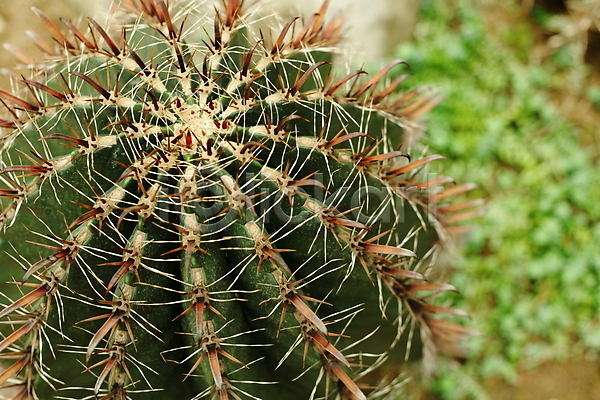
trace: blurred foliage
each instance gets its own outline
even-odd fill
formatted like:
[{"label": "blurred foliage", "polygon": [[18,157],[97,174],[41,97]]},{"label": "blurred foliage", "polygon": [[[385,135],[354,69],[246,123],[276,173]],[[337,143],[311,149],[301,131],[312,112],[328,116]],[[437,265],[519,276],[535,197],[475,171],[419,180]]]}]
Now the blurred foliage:
[{"label": "blurred foliage", "polygon": [[470,312],[473,318],[465,323],[481,331],[484,335],[471,341],[472,356],[461,369],[446,368],[433,386],[438,397],[444,399],[485,398],[477,381],[494,376],[513,380],[518,370],[547,360],[600,349],[600,171],[598,167],[600,134],[597,126],[582,126],[568,119],[559,107],[567,96],[579,96],[600,107],[600,87],[586,84],[591,72],[580,57],[563,58],[572,50],[566,42],[549,50],[543,57],[539,56],[540,40],[545,40],[543,23],[555,21],[544,9],[524,10],[521,3],[467,0],[451,1],[422,1],[422,13],[413,42],[400,46],[397,57],[407,60],[415,76],[410,80],[413,85],[425,84],[440,88],[447,99],[429,114],[427,132],[432,152],[446,156],[445,173],[459,182],[475,181],[482,189],[479,194],[487,198],[487,213],[478,222],[461,251],[463,258],[452,275],[451,282],[461,290],[462,300],[457,306]]}]

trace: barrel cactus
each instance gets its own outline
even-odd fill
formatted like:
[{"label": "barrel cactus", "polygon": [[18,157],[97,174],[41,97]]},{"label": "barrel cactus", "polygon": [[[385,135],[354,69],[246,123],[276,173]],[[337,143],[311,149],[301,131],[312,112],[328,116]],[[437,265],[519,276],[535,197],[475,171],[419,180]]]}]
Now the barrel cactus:
[{"label": "barrel cactus", "polygon": [[439,96],[427,89],[399,90],[405,76],[386,78],[404,62],[395,60],[370,78],[364,71],[342,72],[332,67],[332,53],[341,38],[341,17],[325,20],[326,4],[311,17],[264,25],[258,5],[238,0],[221,0],[214,6],[199,1],[125,0],[111,14],[110,27],[89,18],[86,30],[67,20],[53,21],[34,8],[56,43],[31,35],[45,57],[36,62],[15,47],[8,47],[25,66],[13,75],[14,89],[0,91],[1,115],[0,216],[3,271],[9,281],[3,285],[0,348],[0,385],[17,399],[131,399],[171,398],[250,399],[384,398],[400,380],[390,372],[414,347],[430,355],[438,349],[454,350],[468,329],[437,316],[446,313],[462,315],[461,311],[432,303],[432,294],[454,289],[451,285],[433,282],[436,255],[464,220],[476,213],[478,201],[457,202],[455,198],[473,185],[454,185],[450,179],[426,173],[430,163],[443,157],[422,152],[411,158],[416,120],[438,102]]}]

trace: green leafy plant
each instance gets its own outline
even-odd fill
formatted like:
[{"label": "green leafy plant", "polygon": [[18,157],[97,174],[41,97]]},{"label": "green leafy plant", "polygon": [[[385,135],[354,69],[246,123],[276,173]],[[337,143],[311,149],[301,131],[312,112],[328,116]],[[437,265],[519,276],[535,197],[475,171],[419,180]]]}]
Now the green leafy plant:
[{"label": "green leafy plant", "polygon": [[466,365],[440,372],[435,396],[445,399],[485,399],[483,386],[490,390],[490,399],[498,390],[490,378],[504,378],[515,396],[527,384],[521,373],[541,374],[539,365],[585,354],[598,354],[600,333],[597,310],[600,306],[597,243],[600,239],[600,208],[596,199],[600,194],[600,182],[597,120],[592,105],[575,93],[578,87],[593,88],[594,75],[588,73],[585,80],[573,79],[573,72],[590,68],[582,64],[568,71],[550,55],[540,62],[538,50],[545,42],[535,35],[537,27],[517,1],[489,6],[476,1],[425,2],[415,41],[397,48],[396,56],[405,59],[415,71],[414,81],[438,87],[446,96],[445,101],[428,114],[430,147],[449,158],[444,172],[458,180],[478,182],[488,198],[486,214],[461,250],[464,259],[453,272],[450,282],[463,290],[455,305],[472,313],[472,325],[483,333],[482,338],[470,341],[472,351]]},{"label": "green leafy plant", "polygon": [[368,376],[383,365],[397,366],[401,358],[422,349],[427,362],[440,349],[455,353],[468,328],[437,318],[441,312],[464,316],[464,312],[431,302],[432,294],[456,289],[448,284],[434,283],[436,257],[451,235],[463,231],[460,222],[478,213],[479,202],[456,203],[451,200],[474,186],[467,184],[448,187],[452,179],[426,174],[425,167],[442,156],[428,155],[414,160],[408,155],[419,118],[440,100],[436,93],[425,89],[398,91],[404,77],[386,83],[386,73],[404,62],[395,60],[369,78],[361,71],[339,74],[330,68],[331,52],[340,38],[341,18],[324,21],[326,6],[305,21],[294,19],[277,29],[253,31],[258,9],[239,0],[222,0],[214,11],[201,1],[166,5],[162,0],[129,0],[113,13],[111,29],[90,18],[87,32],[63,19],[64,31],[35,9],[59,46],[35,39],[47,56],[38,64],[17,50],[12,50],[30,69],[16,78],[22,88],[15,92],[0,91],[0,99],[6,111],[2,120],[2,263],[12,277],[0,317],[5,328],[0,345],[0,359],[6,364],[0,383],[17,391],[15,398],[100,398],[105,399],[182,397],[289,399],[328,398],[361,399],[382,397],[402,383],[396,372],[383,381]]}]

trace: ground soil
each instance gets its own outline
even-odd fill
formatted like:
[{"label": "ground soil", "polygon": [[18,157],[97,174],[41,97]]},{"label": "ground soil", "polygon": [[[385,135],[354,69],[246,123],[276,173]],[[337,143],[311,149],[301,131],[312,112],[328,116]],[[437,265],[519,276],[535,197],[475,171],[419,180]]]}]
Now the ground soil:
[{"label": "ground soil", "polygon": [[548,362],[535,369],[522,371],[513,385],[499,379],[491,380],[484,382],[484,386],[487,390],[492,400],[585,400],[600,399],[600,360],[589,360],[582,357],[569,359],[561,362]]}]

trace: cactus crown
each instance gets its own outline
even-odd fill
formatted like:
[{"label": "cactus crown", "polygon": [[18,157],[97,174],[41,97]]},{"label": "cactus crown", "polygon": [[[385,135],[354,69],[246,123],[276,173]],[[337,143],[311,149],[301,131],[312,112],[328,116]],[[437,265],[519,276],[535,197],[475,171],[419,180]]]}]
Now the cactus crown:
[{"label": "cactus crown", "polygon": [[[168,4],[162,0],[126,0],[115,15],[120,29],[107,29],[91,18],[85,32],[66,19],[61,28],[34,9],[57,43],[33,37],[46,56],[40,64],[13,48],[14,55],[30,67],[18,93],[0,92],[3,107],[0,188],[3,260],[15,279],[0,316],[6,328],[0,342],[0,358],[7,366],[0,374],[0,384],[15,389],[17,399],[58,398],[139,399],[173,397],[224,399],[324,398],[361,399],[382,397],[401,381],[393,377],[383,383],[369,378],[371,372],[403,353],[408,356],[417,331],[426,354],[452,346],[469,330],[437,318],[438,313],[463,314],[457,310],[432,304],[430,294],[455,288],[427,281],[440,241],[461,227],[454,224],[473,215],[477,202],[449,202],[472,185],[442,188],[452,180],[444,177],[427,178],[422,169],[441,156],[429,155],[413,161],[403,146],[416,119],[436,104],[440,96],[423,89],[399,91],[406,74],[390,82],[385,76],[402,61],[394,61],[369,78],[362,70],[336,76],[330,65],[330,51],[340,39],[341,17],[325,21],[326,6],[306,20],[292,19],[280,28],[252,33],[255,9],[242,0],[221,0],[215,9],[202,2]],[[407,344],[398,353],[391,351],[399,341]]]}]

